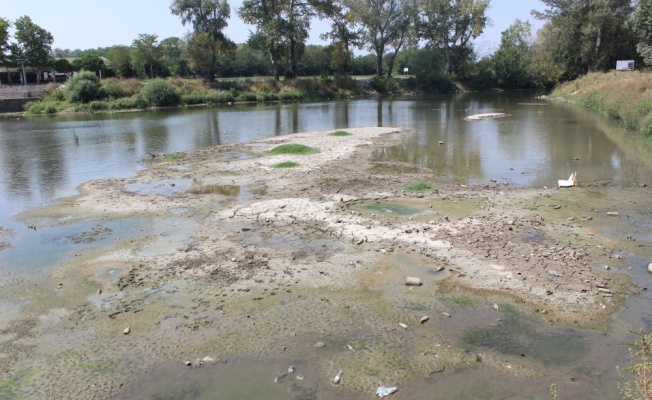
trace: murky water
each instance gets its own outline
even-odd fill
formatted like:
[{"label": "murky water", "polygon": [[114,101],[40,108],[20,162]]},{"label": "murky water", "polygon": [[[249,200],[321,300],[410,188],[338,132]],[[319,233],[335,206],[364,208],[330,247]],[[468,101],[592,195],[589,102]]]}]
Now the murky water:
[{"label": "murky water", "polygon": [[[147,165],[138,162],[145,153],[171,153],[211,145],[233,143],[293,132],[367,126],[396,126],[413,130],[398,145],[382,148],[369,154],[383,173],[408,172],[415,167],[391,163],[404,162],[431,169],[436,176],[462,183],[487,183],[498,181],[525,187],[555,186],[557,180],[576,170],[580,182],[611,181],[623,187],[649,182],[652,172],[651,152],[613,123],[591,112],[569,104],[536,101],[531,93],[446,95],[415,98],[246,106],[79,117],[36,118],[0,121],[0,226],[13,229],[14,234],[4,237],[12,246],[0,251],[0,266],[14,270],[34,271],[56,265],[92,246],[103,246],[142,235],[143,229],[159,239],[137,250],[139,255],[153,257],[169,253],[189,243],[197,223],[180,217],[158,220],[84,221],[31,229],[10,219],[15,213],[74,194],[77,185],[92,179],[132,176]],[[396,398],[425,399],[543,399],[552,398],[549,385],[556,384],[564,398],[609,399],[617,397],[615,363],[626,363],[626,351],[617,343],[631,340],[626,329],[652,322],[652,317],[645,309],[652,298],[649,290],[631,298],[615,318],[613,334],[553,327],[504,308],[500,313],[464,297],[442,298],[427,289],[447,274],[428,262],[400,254],[392,257],[400,279],[406,275],[421,275],[425,289],[420,294],[393,283],[377,289],[387,292],[396,309],[440,315],[443,311],[455,313],[437,329],[459,339],[456,345],[470,353],[491,351],[544,369],[548,375],[527,380],[489,368],[474,367],[459,371],[445,371],[425,380],[417,379],[412,386],[399,388]],[[181,398],[357,399],[372,396],[342,391],[323,380],[313,362],[264,358],[252,359],[237,358],[198,369],[180,369],[177,361],[164,363],[124,388],[122,399]],[[182,179],[127,186],[135,194],[172,196],[185,190],[197,194],[217,194],[241,201],[251,198],[249,188]],[[619,238],[631,236],[649,250],[651,215],[647,204],[641,204],[625,219],[616,220],[605,230]],[[289,234],[266,237],[251,233],[248,240],[259,245],[295,245],[308,254],[345,250],[339,243]],[[362,212],[402,218],[434,211],[391,202],[361,205]],[[629,253],[621,253],[637,282],[652,279],[646,268],[648,260]],[[463,121],[467,115],[497,111],[509,113],[510,117],[474,122]],[[97,281],[111,281],[125,272],[118,264],[98,272]],[[273,376],[293,362],[298,373],[276,384]],[[40,322],[55,321],[68,315],[65,309],[53,309]],[[7,319],[14,309],[0,304],[0,311]],[[79,144],[74,143],[73,132],[79,137]],[[89,299],[101,307],[99,299]],[[234,152],[233,160],[243,156]],[[472,205],[460,204],[466,210]]]}]

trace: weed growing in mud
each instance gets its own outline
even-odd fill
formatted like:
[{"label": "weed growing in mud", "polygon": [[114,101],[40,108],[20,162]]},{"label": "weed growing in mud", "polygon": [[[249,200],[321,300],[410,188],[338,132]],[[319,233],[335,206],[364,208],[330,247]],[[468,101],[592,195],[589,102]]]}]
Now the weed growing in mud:
[{"label": "weed growing in mud", "polygon": [[178,153],[172,153],[170,154],[166,154],[164,158],[167,161],[172,161],[179,160],[181,157],[182,156]]},{"label": "weed growing in mud", "polygon": [[638,333],[638,339],[632,343],[625,343],[625,345],[630,346],[630,360],[631,366],[623,370],[632,373],[633,381],[628,380],[619,369],[619,373],[624,382],[621,386],[619,383],[619,389],[623,399],[644,400],[652,399],[652,332],[645,334],[642,330]]},{"label": "weed growing in mud", "polygon": [[200,327],[205,326],[209,326],[213,324],[213,320],[204,320],[202,321],[194,321],[185,325],[185,327],[189,329],[191,331],[195,331],[199,329]]},{"label": "weed growing in mud", "polygon": [[307,146],[299,144],[284,144],[286,145],[281,145],[274,148],[266,152],[271,155],[290,154],[295,154],[299,155],[310,154],[317,152],[317,149]]},{"label": "weed growing in mud", "polygon": [[283,162],[276,164],[275,164],[271,167],[276,168],[290,168],[294,167],[299,166],[299,164],[295,162],[291,161],[285,161],[287,162]]},{"label": "weed growing in mud", "polygon": [[352,134],[348,132],[344,131],[337,131],[329,134],[331,136],[335,136],[339,137],[346,136],[351,136]]},{"label": "weed growing in mud", "polygon": [[431,185],[425,182],[418,182],[418,183],[404,187],[404,190],[408,192],[420,192],[430,190],[432,189]]}]

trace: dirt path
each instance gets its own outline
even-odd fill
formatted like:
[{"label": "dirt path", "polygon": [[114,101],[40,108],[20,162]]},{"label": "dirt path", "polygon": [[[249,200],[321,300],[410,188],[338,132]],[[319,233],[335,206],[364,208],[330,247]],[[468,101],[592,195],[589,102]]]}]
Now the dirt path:
[{"label": "dirt path", "polygon": [[[420,324],[421,317],[450,314],[450,301],[463,297],[499,316],[504,304],[556,325],[607,329],[609,316],[634,289],[626,275],[617,271],[625,265],[615,251],[635,248],[637,244],[599,231],[609,221],[610,197],[617,196],[609,188],[511,189],[496,183],[472,187],[433,182],[432,171],[400,163],[373,164],[367,159],[371,149],[399,142],[406,132],[391,128],[348,129],[350,136],[332,136],[327,132],[310,132],[171,155],[156,155],[151,166],[134,179],[112,179],[90,182],[80,187],[81,195],[54,206],[22,214],[24,222],[44,228],[96,219],[99,227],[75,236],[78,241],[92,241],[100,235],[110,235],[111,245],[89,248],[55,269],[37,285],[22,282],[0,288],[8,312],[0,332],[1,393],[19,394],[27,398],[111,398],[122,395],[138,376],[166,361],[183,368],[208,354],[215,359],[242,356],[286,357],[285,352],[309,361],[316,380],[327,381],[340,369],[355,371],[340,383],[352,396],[372,390],[380,381],[403,382],[445,369],[475,364],[477,356],[462,351],[433,324]],[[500,369],[507,361],[515,376],[541,376],[541,365],[517,359],[506,360],[489,351],[483,358],[485,364]],[[119,220],[146,220],[140,234],[129,238],[114,237],[102,225]],[[314,154],[269,156],[266,152],[279,144],[303,144],[319,150]],[[646,187],[625,192],[631,201],[650,195]],[[403,285],[406,274],[419,277],[424,284],[416,288]],[[430,189],[412,192],[405,187],[420,182],[430,182]],[[399,321],[420,334],[407,339]],[[297,162],[294,168],[274,168],[281,162]],[[419,312],[405,306],[417,302]],[[346,351],[328,351],[332,346]]]}]

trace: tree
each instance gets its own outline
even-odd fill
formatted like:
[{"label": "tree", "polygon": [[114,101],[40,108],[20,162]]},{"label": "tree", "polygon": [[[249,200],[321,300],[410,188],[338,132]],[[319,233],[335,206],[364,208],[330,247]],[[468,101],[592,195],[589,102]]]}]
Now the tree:
[{"label": "tree", "polygon": [[68,73],[73,71],[73,68],[70,62],[65,58],[59,58],[54,61],[54,68],[57,72],[64,73]]},{"label": "tree", "polygon": [[27,65],[37,69],[37,80],[40,84],[40,69],[52,65],[53,61],[51,46],[53,42],[53,37],[49,32],[37,25],[27,16],[22,16],[15,21],[15,37],[21,49]]},{"label": "tree", "polygon": [[105,57],[110,61],[110,66],[117,77],[121,78],[125,78],[134,76],[134,72],[132,64],[132,52],[131,47],[119,45],[111,47],[107,52]]},{"label": "tree", "polygon": [[142,65],[145,71],[149,70],[150,79],[154,79],[154,68],[155,64],[160,64],[160,52],[157,45],[158,41],[158,36],[154,34],[139,34],[137,40],[136,38],[133,42],[135,65]]},{"label": "tree", "polygon": [[10,47],[9,38],[10,40],[9,28],[11,27],[11,23],[7,20],[0,17],[0,65],[5,66],[7,69],[8,80],[11,84],[11,74],[9,73],[10,55]]},{"label": "tree", "polygon": [[548,39],[549,50],[564,71],[567,79],[573,79],[583,73],[612,68],[616,60],[622,57],[630,58],[635,54],[633,30],[630,23],[633,10],[631,0],[540,0],[548,7],[542,12],[532,12],[536,18],[548,21],[552,33]]},{"label": "tree", "polygon": [[331,56],[331,67],[338,71],[340,74],[345,75],[349,73],[349,65],[353,57],[352,47],[361,47],[362,30],[355,26],[355,19],[351,9],[341,2],[331,2],[325,3],[321,10],[324,15],[331,20],[331,30],[319,36],[323,40],[330,40],[331,42],[328,48]]},{"label": "tree", "polygon": [[639,0],[635,15],[634,26],[637,41],[636,48],[638,53],[643,59],[646,65],[652,66],[652,0]]},{"label": "tree", "polygon": [[527,21],[523,22],[517,19],[509,28],[501,33],[501,41],[500,46],[494,54],[494,64],[496,76],[498,83],[501,87],[512,88],[520,88],[527,87],[530,83],[530,79],[528,71],[530,67],[531,59],[530,51],[532,43],[531,24]]},{"label": "tree", "polygon": [[470,40],[477,38],[483,31],[487,23],[486,10],[491,0],[422,0],[420,30],[422,36],[430,46],[443,49],[445,58],[445,68],[448,73],[453,73],[453,67],[451,63],[453,48],[466,48]]},{"label": "tree", "polygon": [[[203,70],[205,78],[208,82],[213,82],[216,76],[218,55],[225,52],[234,52],[236,47],[235,44],[224,35],[223,31],[228,25],[228,20],[230,16],[230,10],[228,0],[173,0],[170,7],[172,14],[180,16],[183,25],[192,24],[193,28],[193,35],[191,39],[195,44],[189,43],[189,47],[194,47],[192,54],[199,58],[195,59],[195,64],[201,64],[206,68]],[[208,57],[198,54],[199,47],[197,47],[200,42],[209,52]]]},{"label": "tree", "polygon": [[161,61],[163,65],[165,74],[176,76],[188,76],[190,72],[187,61],[184,56],[184,54],[186,47],[186,43],[181,39],[177,37],[170,37],[160,41],[159,48],[161,55]]},{"label": "tree", "polygon": [[280,76],[280,69],[279,62],[284,49],[282,32],[285,25],[282,15],[283,4],[281,0],[245,0],[237,12],[243,22],[256,26],[256,31],[250,34],[249,44],[252,48],[265,51],[269,56],[272,67],[274,79],[278,81]]},{"label": "tree", "polygon": [[345,0],[347,5],[351,10],[356,22],[360,24],[363,28],[363,42],[368,46],[366,47],[376,55],[376,76],[381,77],[382,73],[383,57],[388,47],[399,35],[407,17],[405,12],[409,9],[403,6],[410,0]]},{"label": "tree", "polygon": [[106,70],[106,66],[104,62],[99,56],[93,55],[88,54],[81,57],[75,58],[71,63],[73,70],[78,71],[83,70],[87,71],[91,71],[95,73]]}]

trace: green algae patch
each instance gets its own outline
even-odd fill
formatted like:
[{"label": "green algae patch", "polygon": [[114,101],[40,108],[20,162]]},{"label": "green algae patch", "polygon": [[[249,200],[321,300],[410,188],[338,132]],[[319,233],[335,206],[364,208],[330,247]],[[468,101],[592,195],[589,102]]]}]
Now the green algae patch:
[{"label": "green algae patch", "polygon": [[351,136],[352,134],[346,131],[336,131],[328,134],[330,135],[328,136],[334,136],[338,137]]},{"label": "green algae patch", "polygon": [[21,392],[32,380],[35,376],[35,372],[29,368],[22,368],[12,372],[11,374],[7,375],[4,379],[0,380],[0,398],[12,399],[15,398],[21,398]]},{"label": "green algae patch", "polygon": [[417,214],[425,210],[418,208],[400,204],[396,203],[371,203],[373,204],[362,205],[361,208],[365,210],[382,215],[389,215],[408,216]]},{"label": "green algae patch", "polygon": [[286,154],[297,155],[304,155],[316,153],[318,150],[314,148],[307,146],[299,144],[285,144],[273,148],[267,151],[267,155],[282,155]]},{"label": "green algae patch", "polygon": [[285,161],[287,162],[283,162],[272,165],[273,168],[291,168],[299,166],[299,164],[295,162],[291,161]]}]

